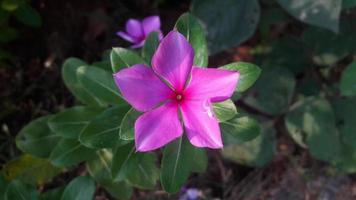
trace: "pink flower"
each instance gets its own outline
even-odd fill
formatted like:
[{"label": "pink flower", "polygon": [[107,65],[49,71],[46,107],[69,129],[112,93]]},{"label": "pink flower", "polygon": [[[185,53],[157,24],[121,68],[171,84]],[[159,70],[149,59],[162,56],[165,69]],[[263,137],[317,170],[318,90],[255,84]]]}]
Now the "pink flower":
[{"label": "pink flower", "polygon": [[193,67],[194,52],[192,47],[188,42],[185,37],[176,31],[171,31],[162,41],[159,46],[152,59],[151,68],[142,64],[137,64],[120,71],[114,75],[115,82],[125,99],[137,110],[145,113],[140,116],[135,123],[135,143],[137,151],[150,151],[161,147],[177,138],[182,136],[183,132],[183,126],[190,142],[197,147],[222,148],[222,143],[220,129],[212,107],[212,103],[223,101],[231,97],[237,84],[239,77],[239,73],[234,71],[208,68]]},{"label": "pink flower", "polygon": [[116,34],[122,38],[134,44],[134,45],[130,46],[133,48],[137,48],[142,47],[144,43],[146,38],[150,33],[155,31],[159,33],[160,40],[161,40],[163,36],[161,31],[160,28],[160,20],[159,16],[150,16],[145,18],[142,22],[138,20],[134,19],[129,19],[126,23],[126,32],[118,31]]}]

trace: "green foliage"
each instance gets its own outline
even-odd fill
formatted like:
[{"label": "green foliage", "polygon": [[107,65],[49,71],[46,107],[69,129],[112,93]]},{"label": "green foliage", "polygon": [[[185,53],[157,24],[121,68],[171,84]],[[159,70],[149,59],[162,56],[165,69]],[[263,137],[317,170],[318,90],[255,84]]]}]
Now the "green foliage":
[{"label": "green foliage", "polygon": [[259,136],[261,131],[261,128],[258,122],[254,119],[248,116],[240,115],[239,115],[227,121],[222,122],[220,125],[224,143],[225,145],[236,144],[241,144],[248,141],[252,140]]},{"label": "green foliage", "polygon": [[236,62],[234,63],[233,63],[220,67],[221,69],[225,69],[237,71],[240,73],[239,81],[237,87],[235,91],[239,92],[243,92],[245,91],[253,85],[259,77],[261,73],[261,69],[257,66],[253,64],[249,63],[241,62]]},{"label": "green foliage", "polygon": [[256,83],[256,84],[250,91],[250,95],[243,100],[249,105],[263,112],[273,116],[281,114],[287,110],[292,98],[296,82],[292,73],[287,69],[278,67],[264,70],[261,77]]},{"label": "green foliage", "polygon": [[[142,58],[146,60],[147,63],[151,63],[151,59],[155,52],[159,44],[159,33],[157,32],[153,32],[149,34],[145,41],[145,43],[142,49]],[[117,65],[121,66],[120,64]]]},{"label": "green foliage", "polygon": [[175,27],[178,31],[184,35],[192,46],[194,50],[195,54],[194,63],[195,66],[206,67],[208,63],[208,47],[207,42],[205,36],[204,30],[200,22],[192,15],[188,13],[184,13],[186,14],[181,15],[177,21]]},{"label": "green foliage", "polygon": [[347,96],[356,96],[356,78],[355,80],[356,74],[356,61],[354,61],[354,62],[347,66],[347,68],[343,71],[340,83],[340,90],[342,95]]},{"label": "green foliage", "polygon": [[206,170],[207,164],[207,160],[204,149],[200,149],[195,147],[190,144],[186,137],[181,137],[167,145],[164,149],[163,156],[161,164],[161,183],[164,190],[170,193],[175,193],[179,191],[179,190],[188,178],[191,172],[201,172]]},{"label": "green foliage", "polygon": [[29,184],[43,184],[51,181],[53,177],[60,173],[61,169],[53,166],[48,160],[34,157],[30,155],[25,154],[11,161],[4,165],[2,170],[6,179],[9,180],[17,179]]},{"label": "green foliage", "polygon": [[227,0],[223,1],[215,0],[194,0],[192,3],[192,12],[197,18],[201,20],[206,30],[209,48],[211,55],[238,45],[250,38],[256,30],[260,15],[260,11],[259,2],[256,0]]},{"label": "green foliage", "polygon": [[277,2],[293,16],[299,20],[306,23],[317,26],[321,27],[326,28],[335,32],[338,32],[339,28],[339,20],[342,4],[342,0],[284,0],[277,0]]},{"label": "green foliage", "polygon": [[119,70],[124,68],[125,67],[129,67],[135,64],[146,64],[146,62],[138,55],[134,52],[133,51],[122,48],[113,48],[111,52],[110,57],[111,62],[112,70],[114,73],[118,72]]},{"label": "green foliage", "polygon": [[219,122],[223,122],[228,120],[234,117],[237,113],[236,107],[235,106],[233,102],[234,101],[228,100],[225,101],[217,103],[214,103],[213,107],[215,115]]},{"label": "green foliage", "polygon": [[84,200],[93,199],[95,190],[95,184],[93,180],[89,177],[83,176],[79,176],[71,181],[65,189],[60,199],[61,200]]},{"label": "green foliage", "polygon": [[24,183],[18,180],[12,180],[14,181],[10,182],[7,188],[5,195],[5,200],[23,200],[28,199],[35,200],[39,199],[38,196],[38,194],[35,187]]},{"label": "green foliage", "polygon": [[26,153],[39,157],[44,158],[48,158],[56,144],[57,144],[60,137],[51,131],[47,123],[53,116],[46,116],[37,119],[33,121],[23,128],[18,134],[16,138],[16,144],[19,149]]},{"label": "green foliage", "polygon": [[25,24],[26,25],[34,27],[40,27],[42,24],[41,18],[38,12],[30,6],[26,4],[22,4],[17,8],[15,12],[15,16],[17,19],[19,21]]},{"label": "green foliage", "polygon": [[[221,154],[226,158],[237,163],[250,166],[257,167],[261,167],[265,165],[272,160],[275,153],[276,143],[275,135],[275,131],[271,125],[267,124],[262,127],[262,131],[260,135],[256,138],[250,141],[240,144],[233,144],[225,146]],[[255,133],[254,131],[250,133],[252,134]],[[249,127],[248,130],[252,130]],[[256,129],[257,132],[257,128],[251,128]]]},{"label": "green foliage", "polygon": [[79,135],[83,130],[90,122],[92,120],[99,114],[100,114],[102,110],[100,109],[92,109],[87,107],[81,106],[77,106],[65,110],[57,114],[50,119],[48,123],[50,129],[58,135],[65,138],[72,139],[76,139],[80,136]]},{"label": "green foliage", "polygon": [[133,140],[134,138],[134,124],[137,119],[141,114],[141,113],[132,108],[125,114],[125,115],[121,122],[120,133],[120,138],[124,140]]},{"label": "green foliage", "polygon": [[98,149],[105,148],[112,148],[116,146],[120,143],[124,143],[120,139],[119,131],[120,127],[120,122],[130,107],[124,105],[112,107],[108,109],[91,121],[83,130],[80,135],[79,139],[81,143],[90,148]]}]

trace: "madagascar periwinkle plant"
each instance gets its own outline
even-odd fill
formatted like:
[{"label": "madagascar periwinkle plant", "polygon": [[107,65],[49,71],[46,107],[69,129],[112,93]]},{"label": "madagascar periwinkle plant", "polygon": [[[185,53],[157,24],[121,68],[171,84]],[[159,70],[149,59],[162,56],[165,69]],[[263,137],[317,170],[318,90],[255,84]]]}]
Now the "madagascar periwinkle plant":
[{"label": "madagascar periwinkle plant", "polygon": [[[257,66],[247,63],[233,63],[216,68],[207,68],[208,56],[207,44],[201,23],[187,12],[179,18],[174,28],[162,40],[162,34],[159,29],[161,20],[156,16],[146,18],[141,22],[131,19],[126,24],[126,33],[118,31],[118,35],[134,43],[133,49],[143,45],[139,52],[121,48],[113,48],[110,55],[111,68],[107,65],[90,65],[77,58],[70,58],[65,61],[62,72],[64,83],[78,101],[78,105],[64,110],[59,113],[39,118],[24,127],[16,139],[17,146],[26,154],[17,161],[43,163],[43,170],[47,170],[53,176],[84,162],[89,175],[74,179],[68,186],[88,187],[88,191],[94,187],[94,181],[115,197],[125,199],[130,197],[133,188],[154,189],[160,179],[162,189],[170,193],[177,193],[192,173],[200,173],[205,171],[207,167],[206,149],[221,149],[224,145],[224,137],[231,137],[242,142],[252,139],[258,135],[259,130],[251,136],[241,136],[232,130],[243,124],[235,120],[244,118],[257,124],[253,119],[238,113],[231,98],[235,92],[239,94],[252,85],[257,79],[261,71]],[[63,196],[69,195],[69,189],[64,189]],[[94,194],[89,192],[84,195],[89,198]],[[220,128],[223,123],[229,128]],[[42,183],[49,179],[40,179]],[[162,158],[157,157],[162,154]]]},{"label": "madagascar periwinkle plant", "polygon": [[[221,199],[260,199],[267,184],[270,199],[287,199],[292,196],[304,195],[306,189],[327,179],[327,192],[321,193],[318,198],[331,191],[338,191],[334,183],[340,183],[337,177],[341,174],[342,180],[353,181],[347,174],[356,173],[356,81],[356,33],[355,0],[223,0],[192,0],[189,8],[190,12],[180,16],[174,26],[165,32],[161,31],[161,19],[156,15],[127,20],[123,28],[112,34],[122,41],[126,41],[129,48],[115,47],[109,50],[100,61],[88,63],[78,58],[68,58],[62,65],[62,78],[67,88],[75,98],[75,106],[68,108],[59,108],[60,112],[38,118],[23,127],[16,137],[16,145],[24,154],[6,163],[0,171],[0,199],[38,199],[87,200],[104,191],[117,199],[135,199],[139,190],[163,190],[166,198],[200,199],[202,190],[191,181],[205,172],[218,171],[211,167],[215,163],[221,170],[221,182],[213,182],[221,193]],[[216,57],[223,57],[219,63],[227,63],[231,61],[246,60],[256,63],[236,62],[215,66]],[[53,184],[59,176],[69,176],[65,183]],[[288,196],[284,197],[286,182],[288,182]],[[249,175],[244,174],[245,166],[249,166]],[[237,171],[239,175],[226,178]],[[219,162],[220,155],[224,158],[224,163]],[[300,184],[306,186],[298,190]],[[209,54],[212,62],[208,63]]]}]

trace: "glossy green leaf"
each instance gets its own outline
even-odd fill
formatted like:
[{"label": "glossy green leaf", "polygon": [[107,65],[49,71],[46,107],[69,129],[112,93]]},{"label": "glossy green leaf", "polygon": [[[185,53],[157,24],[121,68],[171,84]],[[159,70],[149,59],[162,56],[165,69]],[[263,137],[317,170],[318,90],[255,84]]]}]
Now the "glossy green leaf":
[{"label": "glossy green leaf", "polygon": [[25,154],[9,162],[4,165],[2,170],[4,174],[6,179],[9,180],[17,179],[29,184],[36,184],[40,185],[48,182],[52,180],[52,178],[61,172],[61,169],[53,166],[48,160],[35,157]]},{"label": "glossy green leaf", "polygon": [[77,106],[65,110],[59,113],[54,116],[49,120],[48,124],[51,130],[62,137],[70,139],[77,139],[82,131],[96,116],[100,114],[102,110],[100,109],[94,109],[87,107],[81,106]]},{"label": "glossy green leaf", "polygon": [[342,95],[347,96],[356,96],[356,78],[355,80],[356,74],[356,60],[349,65],[347,67],[342,73],[342,75],[340,83],[340,90]]},{"label": "glossy green leaf", "polygon": [[234,0],[226,0],[222,1],[218,0],[194,0],[192,4],[192,12],[196,17],[202,21],[203,25],[207,32],[207,37],[210,53],[214,54],[226,49],[239,45],[251,37],[254,33],[257,27],[260,15],[260,11],[259,2],[256,0],[242,0],[238,1]]},{"label": "glossy green leaf", "polygon": [[22,182],[18,180],[13,180],[8,186],[5,195],[5,200],[35,200],[39,199],[38,196],[38,194],[35,187],[30,185],[25,184]]},{"label": "glossy green leaf", "polygon": [[342,0],[302,0],[304,1],[298,0],[277,0],[277,2],[293,16],[299,20],[308,24],[317,26],[325,28],[333,31],[338,33],[339,27],[339,20],[342,4]]},{"label": "glossy green leaf", "polygon": [[105,106],[105,102],[99,99],[95,96],[87,91],[79,81],[77,77],[77,71],[79,67],[83,66],[87,66],[88,64],[81,60],[76,58],[69,58],[63,63],[62,70],[62,77],[64,82],[67,87],[76,98],[83,103],[94,107],[103,106]]},{"label": "glossy green leaf", "polygon": [[181,188],[188,178],[191,172],[201,172],[205,171],[207,164],[207,159],[205,154],[204,149],[194,147],[190,143],[187,138],[181,137],[174,141],[169,144],[164,148],[163,157],[161,163],[161,183],[164,190],[170,193],[176,193]]},{"label": "glossy green leaf", "polygon": [[126,180],[133,186],[145,189],[150,189],[154,188],[159,177],[159,170],[156,166],[157,159],[155,154],[145,153],[139,153],[135,152],[135,148],[132,142],[128,144],[117,148],[116,148],[113,159],[113,164],[111,169],[114,180],[119,181]]},{"label": "glossy green leaf", "polygon": [[312,97],[307,99],[299,101],[294,105],[292,109],[287,115],[285,121],[288,131],[291,135],[296,141],[298,143],[308,147],[311,154],[318,159],[323,160],[329,162],[339,155],[340,151],[340,144],[339,135],[335,125],[336,123],[334,112],[330,104],[327,100],[317,97]]},{"label": "glossy green leaf", "polygon": [[142,58],[146,60],[147,63],[151,63],[151,59],[155,52],[159,44],[159,33],[157,32],[151,32],[147,37],[145,40],[144,47],[143,45],[142,52]]},{"label": "glossy green leaf", "polygon": [[71,166],[80,163],[80,162],[88,160],[93,157],[95,150],[90,149],[84,146],[76,140],[74,139],[61,139],[57,145],[55,147],[52,152],[50,156],[50,161],[51,161],[53,165],[58,166],[64,166],[62,167]]},{"label": "glossy green leaf", "polygon": [[100,61],[94,62],[90,65],[96,67],[97,67],[105,70],[109,72],[110,73],[112,73],[111,65],[111,61],[109,60],[102,60],[104,61]]},{"label": "glossy green leaf", "polygon": [[66,187],[60,200],[86,200],[93,199],[94,197],[95,188],[95,184],[93,180],[89,177],[83,176],[79,176],[71,181],[67,187]]},{"label": "glossy green leaf", "polygon": [[123,105],[119,106],[112,107],[108,109],[99,115],[88,124],[83,130],[80,135],[79,139],[82,144],[90,148],[100,149],[101,148],[111,148],[115,147],[118,143],[123,143],[123,141],[120,142],[120,137],[119,132],[121,120],[129,109],[128,106]]},{"label": "glossy green leaf", "polygon": [[29,26],[35,27],[39,27],[42,25],[42,21],[40,16],[38,12],[30,6],[27,4],[23,4],[17,8],[15,12],[15,17],[21,22]]},{"label": "glossy green leaf", "polygon": [[241,115],[239,115],[234,117],[234,118],[224,122],[220,123],[220,127],[223,138],[223,142],[228,145],[231,144],[240,144],[254,139],[260,135],[261,129],[261,128],[258,122],[254,119],[250,117]]},{"label": "glossy green leaf", "polygon": [[205,36],[205,32],[200,22],[194,16],[189,13],[184,13],[186,14],[181,15],[177,21],[175,25],[175,28],[186,37],[189,42],[192,46],[194,50],[195,55],[194,60],[194,64],[195,66],[206,67],[208,64],[208,48],[207,41]]},{"label": "glossy green leaf", "polygon": [[276,144],[275,131],[271,125],[262,125],[262,131],[260,135],[256,138],[250,141],[241,144],[229,145],[225,146],[221,154],[226,158],[237,163],[254,167],[260,167],[264,166],[271,161],[276,151]]},{"label": "glossy green leaf", "polygon": [[129,67],[135,64],[145,64],[146,62],[138,55],[134,52],[133,51],[122,48],[118,47],[120,48],[113,48],[110,55],[112,70],[115,73],[122,69],[126,67]]},{"label": "glossy green leaf", "polygon": [[85,66],[80,66],[77,71],[77,75],[79,82],[83,85],[86,90],[94,96],[107,104],[114,105],[123,104],[125,101],[122,99],[118,89],[114,81],[112,74],[102,69],[96,67],[90,66],[91,67]]},{"label": "glossy green leaf", "polygon": [[48,122],[52,116],[47,116],[36,119],[25,126],[19,133],[16,137],[16,144],[19,149],[24,152],[35,156],[43,158],[47,158],[50,154],[60,139],[60,137],[50,130],[48,126]]},{"label": "glossy green leaf", "polygon": [[261,111],[270,115],[279,115],[287,110],[293,95],[294,90],[296,83],[294,76],[291,72],[284,68],[273,68],[264,70],[260,78],[256,83],[250,90],[249,96],[247,96],[244,100],[245,103]]},{"label": "glossy green leaf", "polygon": [[111,151],[106,149],[102,149],[102,150],[96,152],[96,156],[92,159],[87,162],[87,167],[88,171],[93,178],[114,197],[120,199],[129,199],[132,193],[132,187],[130,187],[127,183],[123,181],[117,182],[113,181],[111,174],[111,167],[112,163],[113,155]]},{"label": "glossy green leaf", "polygon": [[227,65],[220,67],[222,69],[226,69],[230,70],[239,71],[240,75],[239,80],[237,87],[235,91],[239,92],[243,92],[245,91],[253,85],[259,77],[261,73],[261,69],[257,66],[253,64],[249,63],[241,62],[234,62],[236,63],[231,63]]},{"label": "glossy green leaf", "polygon": [[237,110],[235,105],[231,100],[227,100],[222,102],[216,103],[214,103],[213,106],[214,111],[215,115],[219,122],[223,122],[228,120],[232,118],[237,114]]},{"label": "glossy green leaf", "polygon": [[120,138],[124,140],[133,140],[134,138],[134,126],[135,122],[137,119],[141,114],[141,113],[132,108],[125,114],[125,115],[123,119],[122,120],[120,130]]},{"label": "glossy green leaf", "polygon": [[65,188],[63,187],[57,187],[59,188],[52,189],[47,191],[40,196],[40,199],[43,200],[59,200],[61,197]]}]

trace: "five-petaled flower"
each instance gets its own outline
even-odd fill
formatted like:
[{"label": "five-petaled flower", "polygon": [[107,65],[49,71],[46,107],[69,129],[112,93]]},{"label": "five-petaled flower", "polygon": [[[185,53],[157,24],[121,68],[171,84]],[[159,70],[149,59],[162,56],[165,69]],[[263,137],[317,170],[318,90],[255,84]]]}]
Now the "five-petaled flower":
[{"label": "five-petaled flower", "polygon": [[158,32],[159,34],[159,39],[161,40],[163,36],[163,35],[160,29],[160,25],[161,25],[159,16],[150,16],[143,19],[142,22],[136,19],[129,19],[126,23],[126,27],[125,25],[126,32],[120,31],[119,30],[116,34],[126,40],[132,43],[133,43],[132,48],[137,48],[142,47],[148,35],[152,32]]},{"label": "five-petaled flower", "polygon": [[184,128],[190,142],[197,147],[221,148],[223,147],[220,130],[218,123],[213,111],[212,103],[226,100],[231,97],[239,79],[239,72],[220,69],[204,68],[193,66],[194,50],[185,37],[176,31],[171,31],[161,42],[152,59],[151,68],[142,64],[137,64],[122,70],[114,74],[115,81],[124,98],[137,110],[145,113],[138,118],[135,123],[135,145],[137,151],[150,151],[161,147],[177,138],[182,136]]}]

